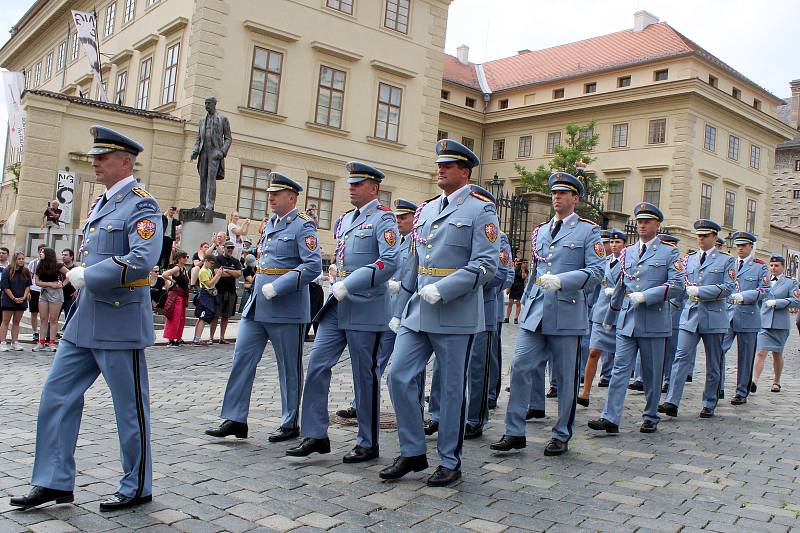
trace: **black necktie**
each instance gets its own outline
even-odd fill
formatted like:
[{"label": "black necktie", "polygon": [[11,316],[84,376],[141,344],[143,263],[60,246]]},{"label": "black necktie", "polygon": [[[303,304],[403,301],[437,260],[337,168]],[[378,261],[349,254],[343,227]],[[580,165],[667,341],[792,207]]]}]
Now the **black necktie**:
[{"label": "black necktie", "polygon": [[448,205],[449,203],[447,196],[443,197],[441,204],[440,212],[444,211]]},{"label": "black necktie", "polygon": [[610,267],[613,269],[616,265],[618,262],[618,260],[617,259],[613,259],[610,264]]},{"label": "black necktie", "polygon": [[646,246],[647,245],[643,243],[640,252],[640,258],[643,257],[647,249]]},{"label": "black necktie", "polygon": [[706,259],[706,253],[702,251],[700,261],[700,266],[701,264],[702,266]]},{"label": "black necktie", "polygon": [[771,280],[772,281],[777,281],[777,276],[773,276]]},{"label": "black necktie", "polygon": [[556,237],[556,236],[559,232],[563,222],[562,220],[557,220],[554,225],[551,229],[551,239]]},{"label": "black necktie", "polygon": [[743,266],[743,259],[739,259],[739,263],[738,268],[739,272],[742,268]]},{"label": "black necktie", "polygon": [[356,209],[353,216],[353,221],[355,221],[360,215],[360,210],[358,209]]}]

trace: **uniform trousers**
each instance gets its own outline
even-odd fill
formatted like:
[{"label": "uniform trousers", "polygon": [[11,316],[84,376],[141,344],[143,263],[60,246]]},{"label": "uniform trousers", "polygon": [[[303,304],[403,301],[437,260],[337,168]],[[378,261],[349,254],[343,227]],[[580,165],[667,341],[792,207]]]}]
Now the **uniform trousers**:
[{"label": "uniform trousers", "polygon": [[641,378],[644,385],[646,404],[643,413],[643,420],[658,424],[659,420],[658,409],[661,391],[663,359],[667,338],[661,337],[633,337],[617,334],[616,341],[616,351],[611,379],[609,385],[607,399],[601,417],[619,426],[627,390],[628,380],[635,360],[641,360]]},{"label": "uniform trousers", "polygon": [[731,328],[725,335],[722,343],[723,361],[723,365],[721,371],[723,378],[725,370],[724,363],[724,356],[731,347],[735,336],[737,344],[737,373],[736,396],[748,397],[752,378],[756,348],[756,343],[758,332],[736,332]]},{"label": "uniform trousers", "polygon": [[601,371],[600,378],[609,382],[611,378],[614,364],[614,352],[602,352],[601,357]]},{"label": "uniform trousers", "polygon": [[144,351],[138,349],[112,350],[81,348],[62,338],[44,385],[39,407],[35,456],[31,485],[73,492],[76,472],[74,454],[78,437],[84,401],[84,394],[101,373],[110,390],[113,402],[120,448],[123,476],[117,487],[117,491],[128,497],[149,496],[152,492],[152,462],[150,440],[149,385]]},{"label": "uniform trousers", "polygon": [[466,401],[465,394],[469,357],[472,347],[474,334],[451,334],[416,332],[401,326],[396,339],[393,359],[388,376],[390,396],[396,413],[401,456],[408,457],[426,454],[426,446],[422,412],[420,408],[420,391],[423,386],[424,372],[429,356],[435,351],[439,367],[441,399],[439,415],[439,428],[437,436],[437,448],[442,466],[455,470],[460,470],[464,430]]},{"label": "uniform trousers", "polygon": [[[390,330],[389,330],[382,333],[382,335],[378,358],[379,376],[381,380],[384,374],[394,348],[396,334]],[[357,409],[355,397],[351,403],[351,407]]]},{"label": "uniform trousers", "polygon": [[246,423],[248,416],[251,396],[256,370],[268,341],[272,342],[276,355],[281,398],[281,426],[288,429],[295,429],[299,423],[298,416],[302,392],[303,370],[302,354],[306,324],[282,324],[261,322],[244,317],[240,322],[231,369],[224,397],[221,415],[223,419]]},{"label": "uniform trousers", "polygon": [[301,413],[301,436],[320,439],[326,437],[329,424],[328,401],[332,369],[340,359],[346,345],[349,349],[355,394],[358,425],[356,445],[366,448],[378,447],[380,404],[380,381],[378,355],[383,332],[348,330],[340,329],[338,325],[337,302],[332,302],[320,321],[309,357]]},{"label": "uniform trousers", "polygon": [[[551,364],[551,371],[560,384],[558,399],[558,417],[552,431],[553,437],[564,442],[571,438],[575,414],[577,389],[579,380],[580,336],[566,336],[546,335],[524,329],[520,329],[515,355],[512,364],[511,389],[506,416],[506,436],[525,436],[525,416],[531,402],[531,395],[534,379],[538,379],[537,366],[542,368],[549,357]],[[543,386],[543,373],[541,381]]]},{"label": "uniform trousers", "polygon": [[[438,422],[440,417],[441,385],[441,378],[438,358],[434,355],[432,367],[432,375],[428,405],[428,415],[429,419]],[[422,386],[424,390],[425,373],[423,370],[423,377]]]},{"label": "uniform trousers", "polygon": [[489,373],[489,388],[488,397],[490,401],[496,402],[500,395],[502,384],[502,326],[503,322],[499,320],[491,345],[491,349]]},{"label": "uniform trousers", "polygon": [[677,349],[680,330],[679,328],[674,328],[671,335],[668,340],[664,354],[663,373],[663,383],[669,386],[671,371],[673,365]]},{"label": "uniform trousers", "polygon": [[695,359],[697,345],[702,338],[706,355],[706,378],[702,401],[703,408],[715,409],[718,399],[722,353],[722,347],[723,333],[697,333],[681,329],[678,341],[678,346],[671,372],[669,393],[666,398],[666,402],[679,406],[686,378],[690,373],[690,363]]},{"label": "uniform trousers", "polygon": [[488,423],[489,417],[488,401],[489,397],[491,356],[492,347],[495,343],[495,331],[483,331],[476,334],[474,340],[469,359],[469,373],[468,392],[467,423],[472,426],[482,428]]}]

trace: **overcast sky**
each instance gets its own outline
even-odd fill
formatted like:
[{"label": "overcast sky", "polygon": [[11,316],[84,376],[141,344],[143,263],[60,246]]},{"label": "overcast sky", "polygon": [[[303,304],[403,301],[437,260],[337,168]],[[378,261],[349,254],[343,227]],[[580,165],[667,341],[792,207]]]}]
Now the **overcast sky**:
[{"label": "overcast sky", "polygon": [[[446,52],[453,54],[460,44],[470,45],[470,59],[475,63],[513,55],[520,49],[539,49],[632,28],[634,12],[641,8],[649,11],[725,62],[779,97],[789,97],[788,81],[800,78],[800,57],[796,43],[792,42],[796,23],[800,18],[800,0],[667,0],[559,0],[555,2],[540,0],[454,0],[450,8],[446,46]],[[34,1],[28,0],[0,0],[0,45],[9,38],[7,30],[18,21]],[[6,121],[5,96],[0,97],[0,152],[5,145]]]}]

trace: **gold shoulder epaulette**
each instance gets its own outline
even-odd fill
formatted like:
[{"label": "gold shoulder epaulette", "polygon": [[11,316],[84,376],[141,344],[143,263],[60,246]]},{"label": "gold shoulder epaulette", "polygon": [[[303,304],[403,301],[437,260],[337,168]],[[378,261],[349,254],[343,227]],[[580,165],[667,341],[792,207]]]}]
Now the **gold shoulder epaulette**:
[{"label": "gold shoulder epaulette", "polygon": [[676,243],[661,241],[661,244],[675,248],[677,247],[677,245]]},{"label": "gold shoulder epaulette", "polygon": [[298,212],[298,218],[309,221],[313,221],[313,218],[304,212]]},{"label": "gold shoulder epaulette", "polygon": [[438,199],[442,196],[439,195],[437,195],[433,197],[428,199],[423,202],[425,204]]},{"label": "gold shoulder epaulette", "polygon": [[138,187],[134,187],[131,191],[142,198],[148,198],[152,196],[144,189]]},{"label": "gold shoulder epaulette", "polygon": [[475,191],[471,191],[471,195],[485,202],[492,202],[493,204],[493,200],[487,196],[479,192]]},{"label": "gold shoulder epaulette", "polygon": [[596,222],[590,219],[582,217],[579,217],[579,220],[592,224],[596,226],[598,226],[600,225]]}]

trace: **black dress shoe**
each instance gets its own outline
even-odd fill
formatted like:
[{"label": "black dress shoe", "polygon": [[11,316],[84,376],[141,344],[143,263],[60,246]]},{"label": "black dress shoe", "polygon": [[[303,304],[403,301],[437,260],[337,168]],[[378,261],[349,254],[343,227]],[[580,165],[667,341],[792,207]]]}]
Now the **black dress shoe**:
[{"label": "black dress shoe", "polygon": [[718,390],[718,399],[724,399],[725,397],[725,395],[724,390],[720,390],[719,392]]},{"label": "black dress shoe", "polygon": [[389,480],[398,479],[410,472],[419,472],[428,468],[428,464],[426,456],[422,455],[406,457],[402,456],[398,456],[394,461],[392,465],[382,469],[379,473],[380,478]]},{"label": "black dress shoe", "polygon": [[668,402],[664,402],[658,406],[658,412],[666,415],[672,417],[677,417],[678,411],[678,407],[675,405]]},{"label": "black dress shoe", "polygon": [[153,497],[151,495],[136,497],[127,497],[117,491],[115,494],[100,503],[100,511],[105,512],[118,510],[132,507],[151,502]]},{"label": "black dress shoe", "polygon": [[693,382],[693,376],[691,375],[687,375],[686,380],[687,383],[689,383]]},{"label": "black dress shoe", "polygon": [[526,413],[525,418],[526,420],[535,419],[540,419],[545,417],[545,412],[544,410],[534,409],[528,409]]},{"label": "black dress shoe", "polygon": [[37,486],[33,486],[28,495],[24,496],[10,497],[10,506],[26,508],[35,507],[53,501],[58,504],[65,503],[70,503],[74,501],[73,491],[63,491]]},{"label": "black dress shoe", "polygon": [[755,382],[751,382],[750,387],[750,393],[756,393],[757,391],[757,385]]},{"label": "black dress shoe", "polygon": [[615,434],[619,433],[619,429],[618,425],[613,423],[606,419],[602,418],[595,420],[590,420],[588,423],[588,427],[591,429],[601,431],[605,431],[610,434]]},{"label": "black dress shoe", "polygon": [[563,454],[568,451],[568,443],[555,438],[552,438],[547,444],[544,449],[544,456],[558,456]]},{"label": "black dress shoe", "polygon": [[711,418],[715,416],[714,411],[715,410],[705,407],[703,407],[699,415],[700,418]]},{"label": "black dress shoe", "polygon": [[330,442],[328,437],[320,439],[306,437],[298,446],[286,450],[286,456],[303,457],[310,455],[312,453],[316,453],[325,454],[330,453]]},{"label": "black dress shoe", "polygon": [[590,399],[588,398],[582,398],[578,395],[576,398],[576,403],[585,407],[588,407],[590,403]]},{"label": "black dress shoe", "polygon": [[426,420],[423,427],[425,435],[428,436],[435,434],[439,428],[439,422],[434,420]]},{"label": "black dress shoe", "polygon": [[609,381],[605,379],[601,379],[598,383],[598,387],[603,388],[607,388],[609,385]]},{"label": "black dress shoe", "polygon": [[742,405],[747,403],[747,398],[739,395],[736,395],[731,401],[732,406],[733,405]]},{"label": "black dress shoe", "polygon": [[208,429],[204,433],[208,435],[223,438],[230,435],[234,435],[237,438],[243,439],[248,437],[248,424],[229,420],[225,420],[218,428]]},{"label": "black dress shoe", "polygon": [[278,442],[289,440],[299,437],[299,428],[287,428],[281,426],[274,432],[268,437],[268,441],[273,443]]},{"label": "black dress shoe", "polygon": [[640,432],[643,433],[653,433],[657,431],[657,426],[652,421],[646,420],[644,421],[643,421],[640,427]]},{"label": "black dress shoe", "polygon": [[497,401],[495,400],[489,399],[488,402],[488,407],[491,411],[492,410],[496,409],[497,405]]},{"label": "black dress shoe", "polygon": [[663,384],[662,385],[661,392],[665,394],[668,393],[669,388],[669,384],[665,383]]},{"label": "black dress shoe", "polygon": [[426,484],[429,486],[446,486],[460,479],[461,475],[461,470],[452,470],[440,465],[431,476],[427,479]]},{"label": "black dress shoe", "polygon": [[346,409],[343,409],[336,411],[336,415],[342,418],[347,419],[353,419],[357,418],[357,412],[355,408],[351,406]]},{"label": "black dress shoe", "polygon": [[478,426],[474,426],[467,424],[465,429],[464,438],[466,440],[475,439],[481,437],[483,433],[483,429]]},{"label": "black dress shoe", "polygon": [[378,458],[379,454],[379,449],[377,446],[372,448],[365,448],[357,445],[343,457],[343,463],[360,463]]},{"label": "black dress shoe", "polygon": [[546,394],[546,398],[557,398],[558,396],[558,389],[554,387],[551,386]]},{"label": "black dress shoe", "polygon": [[501,439],[494,443],[490,444],[490,449],[497,451],[509,451],[513,449],[521,449],[526,447],[526,438],[523,436],[515,436],[503,435]]},{"label": "black dress shoe", "polygon": [[643,382],[639,381],[634,381],[628,385],[628,389],[630,390],[639,391],[644,391]]},{"label": "black dress shoe", "polygon": [[503,321],[503,323],[509,323],[509,318],[505,318]]}]

